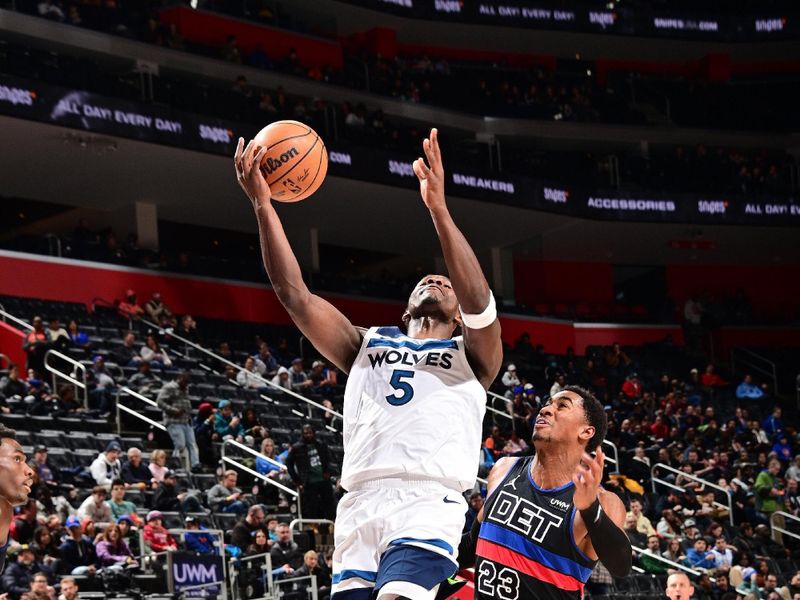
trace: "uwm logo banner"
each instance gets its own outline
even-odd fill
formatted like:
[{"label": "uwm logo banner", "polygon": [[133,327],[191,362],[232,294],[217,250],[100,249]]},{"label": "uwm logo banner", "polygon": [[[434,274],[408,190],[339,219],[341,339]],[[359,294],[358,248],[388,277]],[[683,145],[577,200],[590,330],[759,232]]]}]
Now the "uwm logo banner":
[{"label": "uwm logo banner", "polygon": [[185,596],[215,598],[226,600],[227,596],[223,558],[218,555],[197,555],[186,552],[174,552],[168,554],[169,589],[171,593],[183,593]]}]

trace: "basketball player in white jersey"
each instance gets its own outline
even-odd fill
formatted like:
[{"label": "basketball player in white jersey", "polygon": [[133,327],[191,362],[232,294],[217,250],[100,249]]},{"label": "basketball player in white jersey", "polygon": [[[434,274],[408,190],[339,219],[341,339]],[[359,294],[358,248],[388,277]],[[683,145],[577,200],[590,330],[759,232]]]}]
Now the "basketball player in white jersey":
[{"label": "basketball player in white jersey", "polygon": [[[455,572],[457,551],[467,506],[461,492],[475,485],[487,389],[498,373],[503,355],[494,299],[473,251],[453,220],[444,201],[444,172],[436,128],[422,144],[427,163],[420,157],[412,165],[420,183],[421,196],[436,229],[450,277],[429,274],[413,290],[402,318],[406,332],[396,327],[357,328],[331,304],[308,290],[271,200],[270,191],[258,168],[264,150],[240,139],[234,161],[240,186],[251,200],[258,220],[263,259],[273,289],[299,329],[327,359],[349,374],[344,403],[344,459],[341,484],[348,491],[337,508],[332,600],[354,600],[407,598],[425,600],[435,598],[439,583]],[[459,327],[464,336],[452,337]]]}]

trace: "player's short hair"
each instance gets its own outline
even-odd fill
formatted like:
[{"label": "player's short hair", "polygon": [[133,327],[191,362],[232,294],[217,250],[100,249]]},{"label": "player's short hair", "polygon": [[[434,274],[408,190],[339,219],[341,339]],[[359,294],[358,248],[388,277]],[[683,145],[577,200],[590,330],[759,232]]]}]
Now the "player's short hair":
[{"label": "player's short hair", "polygon": [[4,424],[0,423],[0,445],[3,439],[9,439],[16,440],[16,431],[5,426]]},{"label": "player's short hair", "polygon": [[595,435],[587,441],[586,448],[589,451],[594,451],[597,447],[601,445],[607,433],[608,427],[607,417],[603,405],[592,392],[582,387],[573,385],[563,387],[562,391],[569,391],[580,396],[582,400],[587,423],[595,428]]}]

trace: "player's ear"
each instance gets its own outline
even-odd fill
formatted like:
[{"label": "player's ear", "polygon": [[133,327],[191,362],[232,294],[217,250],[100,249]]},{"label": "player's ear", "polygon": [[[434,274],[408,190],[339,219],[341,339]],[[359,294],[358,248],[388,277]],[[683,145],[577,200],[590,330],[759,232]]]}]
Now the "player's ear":
[{"label": "player's ear", "polygon": [[409,323],[411,319],[411,315],[407,309],[403,314],[401,319],[407,331]]},{"label": "player's ear", "polygon": [[[581,429],[579,433],[579,438],[584,444],[590,440],[594,436],[596,431],[594,426],[590,425],[584,425]],[[592,450],[587,448],[587,452]]]}]

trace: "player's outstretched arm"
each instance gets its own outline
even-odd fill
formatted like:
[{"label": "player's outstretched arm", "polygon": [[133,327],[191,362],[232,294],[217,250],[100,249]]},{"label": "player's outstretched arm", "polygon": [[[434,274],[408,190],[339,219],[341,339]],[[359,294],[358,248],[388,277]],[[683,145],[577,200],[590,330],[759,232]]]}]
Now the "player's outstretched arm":
[{"label": "player's outstretched arm", "polygon": [[259,169],[265,148],[257,147],[252,140],[244,148],[244,140],[240,137],[234,160],[238,182],[252,203],[257,218],[263,261],[272,286],[280,301],[300,330],[323,355],[344,372],[348,372],[360,348],[362,334],[340,311],[327,301],[310,292],[303,279],[301,270],[289,243],[277,213],[272,205],[270,189]]},{"label": "player's outstretched arm", "polygon": [[[420,190],[423,201],[429,210],[440,241],[449,276],[460,305],[462,314],[475,315],[494,311],[494,301],[478,260],[468,242],[453,220],[446,205],[444,190],[444,169],[438,139],[438,131],[434,128],[422,144],[427,163],[421,157],[413,162],[413,169],[420,182]],[[475,374],[487,390],[497,375],[502,361],[502,347],[499,322],[495,317],[491,322],[473,327],[464,324],[464,335],[467,352]]]}]

